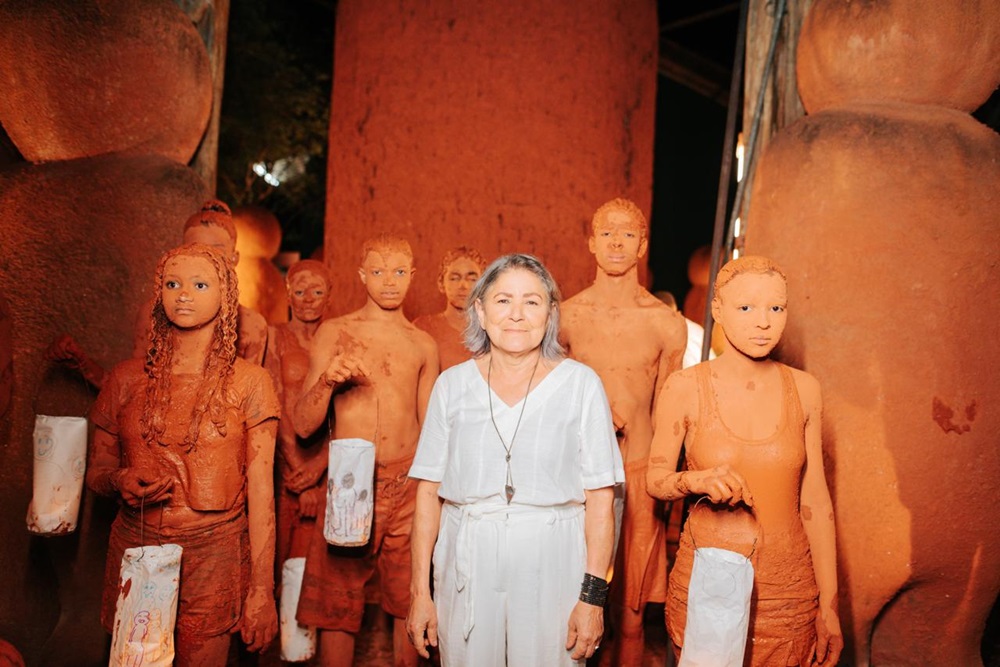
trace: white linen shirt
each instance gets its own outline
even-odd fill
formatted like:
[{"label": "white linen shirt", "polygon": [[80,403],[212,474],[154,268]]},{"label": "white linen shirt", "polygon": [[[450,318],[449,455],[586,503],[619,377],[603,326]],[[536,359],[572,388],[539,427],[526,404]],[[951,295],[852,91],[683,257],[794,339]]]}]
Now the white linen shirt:
[{"label": "white linen shirt", "polygon": [[[515,491],[512,503],[539,506],[550,506],[585,502],[584,491],[612,486],[625,481],[622,460],[616,439],[609,405],[599,377],[591,368],[571,359],[564,359],[521,401],[509,407],[488,386],[473,359],[443,371],[434,385],[409,477],[441,483],[438,496],[453,503],[505,502],[506,453],[497,430],[511,449],[511,477]],[[525,411],[515,438],[511,441],[522,407]],[[489,416],[491,399],[496,428]]]}]

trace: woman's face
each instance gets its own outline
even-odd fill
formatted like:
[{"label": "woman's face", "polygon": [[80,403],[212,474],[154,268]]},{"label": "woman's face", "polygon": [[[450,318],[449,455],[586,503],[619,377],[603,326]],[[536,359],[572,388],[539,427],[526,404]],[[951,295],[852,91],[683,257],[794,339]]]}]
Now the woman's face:
[{"label": "woman's face", "polygon": [[713,303],[713,317],[722,327],[726,338],[732,347],[752,359],[760,359],[768,356],[780,340],[786,324],[787,289],[785,281],[780,275],[772,273],[742,273],[723,286]]},{"label": "woman's face", "polygon": [[550,304],[546,290],[541,280],[533,272],[523,269],[509,269],[501,274],[483,298],[476,301],[475,307],[479,322],[489,338],[492,347],[508,353],[526,352],[539,347],[546,331],[550,310]]},{"label": "woman's face", "polygon": [[177,327],[183,329],[196,329],[214,321],[220,311],[222,296],[220,281],[212,263],[204,257],[180,255],[168,260],[164,268],[161,296],[166,317]]},{"label": "woman's face", "polygon": [[322,277],[308,270],[301,270],[293,275],[288,285],[288,294],[293,317],[297,320],[308,323],[315,322],[322,318],[325,310],[328,298],[327,283]]}]

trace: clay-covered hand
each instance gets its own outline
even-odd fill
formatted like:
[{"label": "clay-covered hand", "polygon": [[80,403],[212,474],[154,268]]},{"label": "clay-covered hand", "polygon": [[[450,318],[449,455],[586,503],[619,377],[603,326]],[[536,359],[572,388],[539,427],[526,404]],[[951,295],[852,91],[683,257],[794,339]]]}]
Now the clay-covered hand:
[{"label": "clay-covered hand", "polygon": [[251,587],[246,597],[242,619],[237,627],[249,651],[258,652],[265,650],[278,631],[278,619],[274,599],[271,591],[258,587]]},{"label": "clay-covered hand", "polygon": [[302,492],[299,496],[299,500],[298,513],[300,517],[313,518],[318,515],[319,509],[325,501],[326,494],[324,488],[314,487]]},{"label": "clay-covered hand", "polygon": [[360,358],[352,354],[342,353],[335,356],[326,370],[323,374],[321,379],[331,386],[351,381],[357,384],[368,384],[369,372]]},{"label": "clay-covered hand", "polygon": [[678,486],[686,487],[689,494],[698,495],[706,495],[712,503],[719,504],[725,503],[732,506],[742,502],[749,507],[753,507],[753,497],[746,482],[741,474],[727,465],[722,465],[707,470],[697,471],[687,471],[682,474]]},{"label": "clay-covered hand", "polygon": [[430,658],[429,647],[438,647],[438,625],[435,605],[429,595],[417,595],[412,597],[409,612],[406,619],[406,627],[408,638],[421,657]]},{"label": "clay-covered hand", "polygon": [[604,631],[603,618],[603,608],[578,601],[571,613],[568,625],[568,636],[565,648],[572,651],[571,657],[574,661],[592,657],[598,647]]},{"label": "clay-covered hand", "polygon": [[68,334],[63,333],[55,338],[46,350],[45,355],[48,360],[63,363],[74,368],[79,368],[86,357],[85,354],[73,337]]},{"label": "clay-covered hand", "polygon": [[325,456],[318,456],[309,460],[294,470],[285,474],[285,485],[287,489],[293,493],[301,493],[310,488],[315,486],[326,472],[328,465],[328,458]]},{"label": "clay-covered hand", "polygon": [[844,645],[839,618],[836,612],[829,610],[824,611],[821,609],[816,618],[816,625],[817,637],[812,664],[819,666],[836,666]]},{"label": "clay-covered hand", "polygon": [[170,499],[174,481],[170,476],[159,476],[134,468],[124,468],[116,473],[117,478],[115,485],[124,502],[132,508],[164,502]]}]

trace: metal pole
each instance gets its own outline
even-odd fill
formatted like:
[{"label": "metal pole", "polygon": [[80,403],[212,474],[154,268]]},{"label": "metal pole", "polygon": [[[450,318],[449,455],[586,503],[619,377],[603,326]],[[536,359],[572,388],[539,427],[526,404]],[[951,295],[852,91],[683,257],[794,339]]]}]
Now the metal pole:
[{"label": "metal pole", "polygon": [[724,143],[717,198],[717,202],[713,233],[713,239],[706,308],[703,318],[705,333],[701,354],[702,361],[707,360],[711,346],[712,323],[711,306],[714,279],[719,267],[719,254],[724,241],[725,230],[724,226],[728,200],[728,191],[731,178],[734,151],[736,122],[739,105],[745,50],[747,17],[750,0],[741,0],[736,43],[732,72]]}]

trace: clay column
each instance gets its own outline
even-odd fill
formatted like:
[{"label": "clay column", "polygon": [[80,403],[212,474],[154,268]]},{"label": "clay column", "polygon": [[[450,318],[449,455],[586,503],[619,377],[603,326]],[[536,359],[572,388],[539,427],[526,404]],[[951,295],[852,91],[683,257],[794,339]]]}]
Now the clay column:
[{"label": "clay column", "polygon": [[985,101],[1000,82],[1000,4],[972,0],[850,3],[837,0],[816,0],[803,26],[797,54],[799,92],[808,115],[780,131],[768,146],[757,171],[747,230],[747,251],[772,256],[789,272],[790,322],[783,350],[784,358],[818,376],[824,392],[824,445],[835,503],[841,571],[841,614],[856,664],[980,664],[979,645],[984,623],[1000,589],[1000,535],[995,528],[997,486],[1000,482],[1000,413],[991,408],[1000,386],[1000,362],[992,351],[1000,293],[996,288],[996,268],[1000,260],[1000,137],[967,114]]},{"label": "clay column", "polygon": [[[646,211],[650,205],[657,42],[656,4],[651,0],[571,0],[494,2],[445,0],[405,0],[390,4],[367,0],[341,0],[338,10],[329,152],[325,256],[335,285],[352,285],[359,262],[357,247],[375,231],[395,231],[412,241],[418,273],[413,285],[412,316],[431,311],[439,301],[433,277],[438,258],[451,246],[476,245],[488,259],[506,251],[534,252],[547,262],[566,295],[576,293],[591,279],[592,261],[578,241],[588,235],[590,215],[599,204],[615,196],[629,197]],[[361,303],[356,290],[334,290],[332,309],[339,314]]]}]

